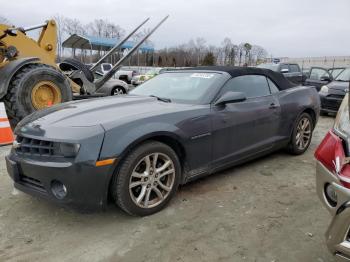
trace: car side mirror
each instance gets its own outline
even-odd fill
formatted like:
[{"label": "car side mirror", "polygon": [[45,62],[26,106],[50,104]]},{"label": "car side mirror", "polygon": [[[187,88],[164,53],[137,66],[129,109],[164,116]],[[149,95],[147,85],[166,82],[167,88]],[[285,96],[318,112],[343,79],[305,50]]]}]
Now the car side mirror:
[{"label": "car side mirror", "polygon": [[227,92],[218,99],[215,103],[215,105],[224,105],[229,103],[233,103],[242,102],[246,100],[247,98],[245,94],[241,92]]},{"label": "car side mirror", "polygon": [[289,71],[289,69],[283,68],[285,69],[281,69],[280,72],[283,73],[288,73]]},{"label": "car side mirror", "polygon": [[330,76],[323,76],[319,79],[322,81],[326,81],[329,82],[333,81],[332,77]]}]

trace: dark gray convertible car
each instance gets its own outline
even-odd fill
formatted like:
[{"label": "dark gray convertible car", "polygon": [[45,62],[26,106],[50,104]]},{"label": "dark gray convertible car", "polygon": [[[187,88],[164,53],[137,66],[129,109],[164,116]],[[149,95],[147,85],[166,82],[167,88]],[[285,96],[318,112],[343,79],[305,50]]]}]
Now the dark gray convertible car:
[{"label": "dark gray convertible car", "polygon": [[285,147],[291,154],[302,154],[309,146],[314,128],[318,119],[320,107],[319,97],[315,89],[303,86],[292,87],[282,74],[265,69],[250,68],[204,67],[164,73],[148,81],[132,91],[129,95],[71,102],[55,106],[33,114],[23,120],[16,128],[17,139],[10,154],[7,158],[7,168],[16,188],[25,192],[61,203],[85,207],[102,207],[111,199],[126,212],[133,215],[149,215],[162,209],[174,195],[178,186],[191,180],[258,157]]}]

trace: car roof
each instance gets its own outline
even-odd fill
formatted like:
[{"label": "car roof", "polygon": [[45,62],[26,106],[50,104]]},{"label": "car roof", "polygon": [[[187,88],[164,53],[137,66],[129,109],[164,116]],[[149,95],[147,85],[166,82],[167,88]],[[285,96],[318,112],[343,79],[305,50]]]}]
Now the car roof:
[{"label": "car roof", "polygon": [[263,75],[269,77],[281,90],[290,88],[294,86],[294,85],[285,78],[283,74],[268,69],[253,67],[245,67],[225,66],[202,66],[198,67],[181,69],[180,71],[197,71],[199,70],[204,71],[208,71],[225,72],[231,75],[231,77],[234,77],[246,75]]}]

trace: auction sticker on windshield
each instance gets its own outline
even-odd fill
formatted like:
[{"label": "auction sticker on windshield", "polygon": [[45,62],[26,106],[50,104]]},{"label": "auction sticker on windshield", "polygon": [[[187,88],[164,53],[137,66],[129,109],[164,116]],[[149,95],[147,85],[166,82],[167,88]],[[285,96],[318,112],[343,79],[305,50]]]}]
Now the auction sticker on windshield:
[{"label": "auction sticker on windshield", "polygon": [[196,78],[204,78],[209,79],[215,76],[213,75],[215,74],[201,73],[194,73],[190,76]]}]

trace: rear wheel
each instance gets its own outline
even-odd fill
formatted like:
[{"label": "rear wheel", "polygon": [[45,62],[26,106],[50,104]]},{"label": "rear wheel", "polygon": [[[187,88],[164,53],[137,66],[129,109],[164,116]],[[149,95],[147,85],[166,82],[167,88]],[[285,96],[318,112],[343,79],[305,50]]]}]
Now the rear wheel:
[{"label": "rear wheel", "polygon": [[112,194],[117,205],[126,212],[132,215],[143,216],[150,215],[159,211],[166,206],[175,193],[179,183],[181,171],[179,160],[175,152],[169,147],[162,143],[153,141],[143,144],[131,152],[121,164],[114,177],[111,187]]},{"label": "rear wheel", "polygon": [[126,94],[126,92],[124,88],[122,87],[118,87],[120,86],[113,88],[112,91],[111,95],[115,96],[116,95],[121,95]]},{"label": "rear wheel", "polygon": [[17,124],[21,119],[37,110],[43,109],[49,106],[72,100],[72,93],[68,79],[62,74],[60,72],[49,66],[41,64],[33,64],[20,69],[12,79],[10,83],[8,92],[4,100],[9,117],[13,126]]},{"label": "rear wheel", "polygon": [[292,154],[299,155],[304,153],[308,148],[311,142],[313,129],[313,121],[311,117],[308,113],[302,113],[299,117],[294,127],[291,139],[287,148],[290,153]]}]

